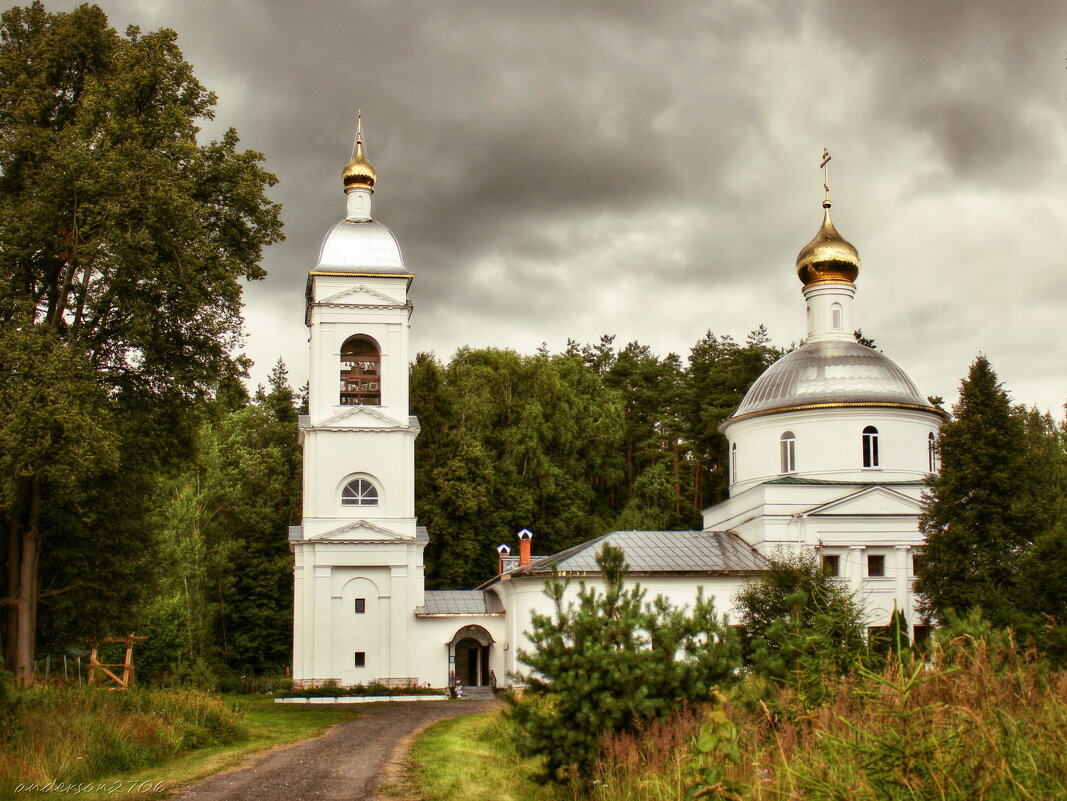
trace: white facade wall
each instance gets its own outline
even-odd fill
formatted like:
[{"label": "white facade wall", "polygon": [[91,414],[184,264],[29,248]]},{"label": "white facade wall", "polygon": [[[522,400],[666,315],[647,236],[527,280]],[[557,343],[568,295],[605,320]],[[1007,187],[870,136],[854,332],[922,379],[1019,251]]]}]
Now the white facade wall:
[{"label": "white facade wall", "polygon": [[[354,268],[352,274],[309,275],[308,320],[311,363],[308,421],[300,433],[304,451],[303,520],[291,542],[295,555],[294,680],[310,684],[332,679],[342,684],[366,683],[385,678],[413,678],[425,682],[409,645],[416,635],[413,610],[424,601],[423,537],[419,536],[414,513],[414,441],[419,431],[408,411],[409,315],[407,292],[410,275],[384,277],[362,274]],[[381,403],[372,407],[340,404],[341,348],[354,334],[369,338],[379,347]],[[375,505],[342,505],[341,492],[353,478],[366,478],[379,490]],[[362,655],[363,665],[357,665],[356,654]]]},{"label": "white facade wall", "polygon": [[[529,672],[528,668],[517,660],[519,652],[532,650],[532,644],[528,636],[532,614],[555,616],[555,604],[545,593],[545,576],[504,576],[492,586],[503,602],[506,612],[503,622],[504,641],[493,652],[494,663],[502,665],[503,670],[497,670],[498,678]],[[733,607],[735,597],[748,576],[732,574],[696,576],[667,574],[658,576],[628,576],[624,583],[627,589],[639,584],[645,591],[645,597],[648,602],[661,594],[674,605],[692,607],[699,591],[714,599],[716,615],[726,617],[730,625],[738,623]],[[605,584],[600,576],[571,577],[564,598],[565,603],[576,603],[582,584],[603,593]]]},{"label": "white facade wall", "polygon": [[406,295],[410,276],[383,277],[315,275],[311,283],[310,338],[309,412],[313,426],[347,408],[339,404],[340,353],[345,340],[355,335],[364,334],[377,344],[381,353],[382,385],[381,412],[391,418],[406,421],[408,416],[409,308]]},{"label": "white facade wall", "polygon": [[466,626],[475,625],[484,628],[494,640],[490,650],[490,669],[495,675],[500,687],[509,684],[505,659],[507,653],[506,616],[499,615],[486,615],[413,616],[413,635],[409,643],[412,663],[421,681],[436,687],[444,687],[449,685],[449,652],[448,643],[452,641],[458,631]]},{"label": "white facade wall", "polygon": [[[840,578],[865,606],[868,625],[887,625],[894,608],[902,609],[912,624],[918,623],[917,600],[913,592],[914,575],[912,557],[924,545],[918,522],[923,484],[879,486],[857,483],[850,484],[763,484],[751,488],[704,512],[704,525],[707,530],[732,530],[766,557],[799,552],[840,557]],[[867,576],[867,558],[870,554],[885,556],[885,577]]]},{"label": "white facade wall", "polygon": [[[752,417],[729,424],[723,429],[732,450],[736,444],[736,457],[730,458],[736,469],[730,480],[732,496],[764,482],[788,475],[806,478],[871,482],[922,479],[929,475],[929,436],[939,430],[940,416],[936,413],[910,409],[838,407],[833,408],[791,411]],[[879,467],[863,468],[862,431],[869,426],[876,427],[878,434]],[[795,434],[795,470],[789,473],[782,472],[781,440],[786,431]]]}]

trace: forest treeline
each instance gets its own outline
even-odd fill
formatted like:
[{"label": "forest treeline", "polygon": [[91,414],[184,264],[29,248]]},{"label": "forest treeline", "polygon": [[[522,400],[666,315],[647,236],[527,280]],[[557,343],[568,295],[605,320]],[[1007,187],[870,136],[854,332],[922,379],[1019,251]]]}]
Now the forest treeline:
[{"label": "forest treeline", "polygon": [[419,354],[411,369],[411,408],[423,427],[416,443],[416,512],[432,536],[426,554],[428,588],[463,588],[476,586],[495,574],[497,544],[513,546],[516,532],[525,526],[535,532],[534,551],[548,554],[615,529],[687,529],[699,527],[701,510],[727,496],[725,441],[717,426],[736,408],[748,387],[782,352],[771,344],[765,328],[759,325],[742,343],[708,331],[691,349],[686,360],[673,353],[661,357],[636,341],[617,349],[612,335],[582,346],[571,340],[562,352],[522,355],[510,350],[462,348],[445,364],[431,354]]}]

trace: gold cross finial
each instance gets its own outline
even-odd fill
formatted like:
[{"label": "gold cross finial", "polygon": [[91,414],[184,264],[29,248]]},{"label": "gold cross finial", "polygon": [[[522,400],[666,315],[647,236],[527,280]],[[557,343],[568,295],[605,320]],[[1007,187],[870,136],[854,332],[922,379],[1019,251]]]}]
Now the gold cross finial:
[{"label": "gold cross finial", "polygon": [[361,109],[357,109],[357,130],[355,139],[353,144],[352,157],[354,159],[358,156],[363,157],[362,118]]},{"label": "gold cross finial", "polygon": [[831,159],[831,156],[827,148],[824,148],[822,156],[822,161],[820,166],[823,170],[824,176],[824,203],[829,203],[829,188],[828,165]]}]

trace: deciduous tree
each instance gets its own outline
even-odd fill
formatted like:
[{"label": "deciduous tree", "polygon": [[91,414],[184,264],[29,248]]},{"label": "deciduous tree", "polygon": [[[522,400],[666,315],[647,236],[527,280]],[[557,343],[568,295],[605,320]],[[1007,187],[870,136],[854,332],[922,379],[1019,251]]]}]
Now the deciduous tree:
[{"label": "deciduous tree", "polygon": [[[260,153],[238,150],[238,137],[231,128],[217,142],[198,142],[198,121],[212,118],[215,96],[198,82],[168,29],[144,35],[134,26],[119,36],[97,6],[83,5],[69,13],[48,13],[40,2],[6,11],[0,18],[0,275],[0,328],[27,335],[39,326],[80,355],[98,389],[85,397],[103,397],[121,442],[117,464],[101,480],[122,487],[122,473],[142,478],[177,456],[197,424],[191,412],[217,385],[240,370],[231,354],[240,340],[241,279],[261,279],[260,249],[281,237],[278,209],[263,193],[276,179],[259,165]],[[19,678],[27,679],[33,667],[39,565],[47,562],[52,533],[42,527],[44,505],[61,517],[70,499],[42,477],[15,494],[8,509],[3,596],[19,611],[3,625],[4,648]],[[78,524],[63,537],[86,542],[84,552],[135,534],[128,526],[108,524],[107,517],[140,518],[148,511],[143,500],[130,496],[130,503],[111,506],[102,525],[90,525],[85,515],[67,515]],[[69,394],[40,410],[59,419],[68,414]],[[58,462],[72,477],[80,474],[77,463]],[[95,499],[107,507],[108,493],[95,492]]]}]

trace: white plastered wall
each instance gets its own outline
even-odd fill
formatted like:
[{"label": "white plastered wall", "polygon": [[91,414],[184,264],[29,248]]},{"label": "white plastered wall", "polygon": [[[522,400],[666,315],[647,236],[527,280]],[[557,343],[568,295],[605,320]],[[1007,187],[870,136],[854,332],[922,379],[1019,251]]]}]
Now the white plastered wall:
[{"label": "white plastered wall", "polygon": [[[732,449],[736,443],[736,475],[731,476],[730,493],[736,495],[758,484],[783,476],[781,454],[781,438],[784,433],[791,432],[795,435],[796,470],[788,474],[800,477],[874,482],[919,479],[929,474],[929,434],[937,434],[941,418],[937,413],[910,409],[837,407],[825,409],[801,410],[753,417],[732,423],[724,431]],[[878,430],[879,467],[863,468],[862,431],[869,425]]]}]

